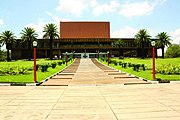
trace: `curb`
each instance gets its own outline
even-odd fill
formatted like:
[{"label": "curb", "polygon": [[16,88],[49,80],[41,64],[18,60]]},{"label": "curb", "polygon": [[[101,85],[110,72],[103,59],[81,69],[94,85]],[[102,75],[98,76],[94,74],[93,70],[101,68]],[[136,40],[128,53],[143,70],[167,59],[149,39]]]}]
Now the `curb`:
[{"label": "curb", "polygon": [[40,85],[40,83],[0,83],[0,86],[36,86]]}]

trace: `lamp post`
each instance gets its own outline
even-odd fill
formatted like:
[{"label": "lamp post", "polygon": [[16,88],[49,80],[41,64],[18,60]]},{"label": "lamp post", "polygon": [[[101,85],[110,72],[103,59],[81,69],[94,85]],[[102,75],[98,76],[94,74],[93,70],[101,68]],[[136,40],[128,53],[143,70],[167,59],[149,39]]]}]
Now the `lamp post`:
[{"label": "lamp post", "polygon": [[73,61],[75,58],[75,51],[73,51]]},{"label": "lamp post", "polygon": [[155,43],[156,45],[155,41],[153,41],[151,42],[152,48],[152,77],[154,81],[156,79],[155,74],[156,74],[155,67]]},{"label": "lamp post", "polygon": [[99,61],[99,50],[97,51],[98,53],[98,57],[97,55]]},{"label": "lamp post", "polygon": [[33,41],[34,53],[34,82],[36,83],[37,82],[36,77],[36,53],[37,41]]},{"label": "lamp post", "polygon": [[68,60],[67,51],[66,54],[66,65],[67,67]]},{"label": "lamp post", "polygon": [[108,60],[108,67],[109,65],[109,51],[107,52]]}]

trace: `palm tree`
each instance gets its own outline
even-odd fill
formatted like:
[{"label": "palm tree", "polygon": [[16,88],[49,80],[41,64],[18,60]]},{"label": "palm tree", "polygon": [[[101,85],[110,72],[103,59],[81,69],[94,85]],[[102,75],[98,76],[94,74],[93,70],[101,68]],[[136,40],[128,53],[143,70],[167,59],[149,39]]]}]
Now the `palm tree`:
[{"label": "palm tree", "polygon": [[59,36],[58,29],[56,25],[52,23],[48,24],[46,24],[45,28],[44,26],[44,31],[43,32],[45,33],[43,37],[45,39],[49,39],[50,41],[49,40],[50,52],[50,59],[52,60],[53,59],[53,55],[52,46],[53,39],[58,38],[59,38]]},{"label": "palm tree", "polygon": [[[118,46],[119,50],[119,56],[121,56],[120,52],[121,53],[120,51],[120,46],[121,48],[124,43],[121,39],[117,39],[119,40],[114,41],[115,46]],[[122,53],[123,53],[123,52],[122,51]],[[122,55],[123,57],[123,54]]]},{"label": "palm tree", "polygon": [[144,49],[145,45],[144,47],[145,43],[146,42],[150,42],[150,40],[151,36],[149,34],[146,29],[140,29],[136,35],[135,34],[135,39],[138,44],[140,44],[140,45],[142,48],[142,59],[146,58],[145,57],[144,51],[145,53]]},{"label": "palm tree", "polygon": [[26,42],[28,43],[28,61],[32,60],[31,59],[32,47],[32,42],[37,39],[38,35],[34,29],[30,27],[26,27],[26,29],[25,27],[23,31],[22,29],[21,35],[22,33],[21,39]]},{"label": "palm tree", "polygon": [[162,50],[162,57],[164,60],[164,50],[165,46],[171,45],[170,39],[171,40],[169,35],[165,32],[162,32],[160,33],[156,36],[157,40],[157,46],[161,48]]},{"label": "palm tree", "polygon": [[9,54],[10,56],[9,51],[10,47],[13,42],[15,41],[16,37],[12,31],[6,31],[2,32],[2,34],[0,36],[0,42],[2,45],[6,44],[7,54],[7,61],[10,61],[11,60]]}]

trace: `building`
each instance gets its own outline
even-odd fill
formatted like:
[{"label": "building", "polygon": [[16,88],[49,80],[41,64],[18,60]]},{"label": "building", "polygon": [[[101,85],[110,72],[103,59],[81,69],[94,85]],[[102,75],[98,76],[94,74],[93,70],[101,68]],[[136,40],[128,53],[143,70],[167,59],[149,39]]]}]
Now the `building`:
[{"label": "building", "polygon": [[[99,56],[99,54],[106,54],[108,50],[110,52],[112,56],[119,56],[119,53],[120,52],[120,56],[129,57],[140,57],[142,53],[141,51],[142,51],[141,47],[137,45],[134,41],[134,38],[110,38],[110,22],[60,22],[60,39],[55,39],[52,44],[53,46],[53,55],[59,56],[63,56],[64,53],[72,54],[76,57],[90,57],[90,58]],[[12,59],[24,59],[28,58],[27,51],[28,51],[27,47],[27,43],[23,43],[17,42],[12,47]],[[50,49],[49,44],[49,40],[43,39],[38,39],[37,56],[37,57],[41,58],[45,58],[49,57]],[[152,56],[151,55],[151,47],[150,43],[146,43],[145,46],[145,55],[148,57]],[[124,41],[124,43],[121,47],[119,51],[119,47],[113,45],[114,42],[119,39],[120,39]],[[33,56],[33,51],[31,54],[32,58]]]}]

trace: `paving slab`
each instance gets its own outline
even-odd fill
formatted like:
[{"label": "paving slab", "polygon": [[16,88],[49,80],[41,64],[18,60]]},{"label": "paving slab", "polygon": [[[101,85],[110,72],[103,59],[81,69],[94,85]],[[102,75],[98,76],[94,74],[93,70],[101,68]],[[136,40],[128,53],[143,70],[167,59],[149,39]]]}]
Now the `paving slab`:
[{"label": "paving slab", "polygon": [[149,84],[147,85],[140,85],[126,86],[122,85],[86,86],[76,85],[78,86],[41,86],[21,87],[6,86],[0,87],[0,100],[3,104],[0,105],[0,119],[5,120],[21,119],[22,120],[36,120],[34,119],[43,120],[73,119],[92,119],[96,120],[100,119],[111,120],[140,120],[138,119],[147,120],[178,120],[180,117],[180,109],[179,98],[180,90],[179,91],[180,84]]}]

